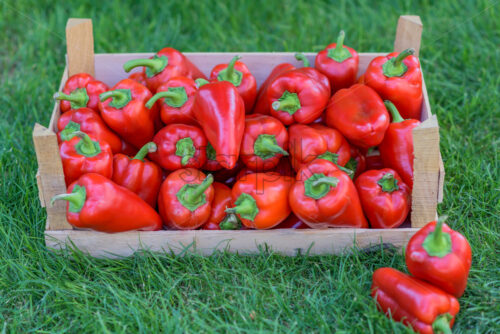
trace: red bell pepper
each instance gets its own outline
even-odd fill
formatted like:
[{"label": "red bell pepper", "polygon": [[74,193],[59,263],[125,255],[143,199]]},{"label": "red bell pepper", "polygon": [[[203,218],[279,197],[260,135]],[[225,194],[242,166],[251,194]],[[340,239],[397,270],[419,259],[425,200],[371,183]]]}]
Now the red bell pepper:
[{"label": "red bell pepper", "polygon": [[155,130],[155,121],[158,116],[158,110],[156,106],[149,110],[144,104],[152,97],[151,93],[146,87],[131,79],[125,79],[120,81],[109,91],[100,95],[101,102],[99,104],[101,115],[110,128],[120,135],[123,139],[138,148],[142,147],[153,138]]},{"label": "red bell pepper", "polygon": [[338,130],[353,144],[360,147],[365,148],[378,145],[383,140],[385,132],[389,126],[390,118],[382,100],[373,89],[365,85],[355,84],[349,88],[340,90],[333,95],[327,108],[326,115],[326,121],[329,126]]},{"label": "red bell pepper", "polygon": [[290,189],[289,200],[292,210],[296,216],[312,228],[341,227],[345,227],[368,228],[368,224],[364,216],[356,189],[352,181],[349,176],[330,161],[322,159],[316,159],[299,170],[296,177],[296,181]]},{"label": "red bell pepper", "polygon": [[194,109],[194,114],[198,122],[202,127],[208,140],[212,145],[216,152],[216,159],[224,168],[231,169],[234,167],[238,159],[245,125],[245,109],[243,100],[233,84],[225,81],[221,81],[209,83],[200,79],[196,82],[201,86],[197,92],[195,99]]},{"label": "red bell pepper", "polygon": [[352,173],[348,173],[351,177],[351,178],[355,179],[362,173],[367,169],[366,166],[366,159],[365,155],[362,154],[359,149],[354,146],[351,145],[350,148],[351,157],[344,167],[350,170],[351,172]]},{"label": "red bell pepper", "polygon": [[196,93],[197,89],[196,83],[192,79],[185,77],[174,77],[167,82],[161,85],[157,88],[156,93],[146,104],[146,108],[152,108],[154,104],[157,100],[160,100],[160,116],[163,123],[168,124],[178,123],[194,125],[198,125],[193,113],[194,97]]},{"label": "red bell pepper", "polygon": [[448,227],[442,220],[437,220],[429,223],[418,231],[410,240],[406,249],[406,264],[411,274],[418,278],[426,281],[458,298],[462,295],[466,287],[469,272],[471,264],[471,248],[467,240],[464,236]]},{"label": "red bell pepper", "polygon": [[327,145],[327,151],[318,157],[334,162],[337,166],[344,166],[349,161],[351,156],[350,151],[350,146],[348,142],[338,130],[330,128],[321,124],[311,124],[310,127],[314,129],[320,133],[326,141]]},{"label": "red bell pepper", "polygon": [[422,101],[423,101],[422,82],[422,75],[419,60],[414,54],[414,49],[407,49],[400,53],[396,52],[391,53],[386,56],[380,56],[373,59],[368,66],[364,76],[364,80],[365,84],[371,87],[385,100],[389,100],[393,102],[403,118],[407,119],[410,118],[420,120]]},{"label": "red bell pepper", "polygon": [[274,229],[309,229],[310,227],[299,219],[295,214],[291,213],[283,222],[273,228]]},{"label": "red bell pepper", "polygon": [[177,50],[166,46],[152,57],[148,59],[136,59],[128,61],[123,65],[124,70],[128,73],[135,67],[144,66],[143,71],[148,88],[153,92],[155,92],[159,86],[167,82],[174,77],[181,76],[187,77],[193,79],[201,78],[206,79],[206,76],[187,58],[183,54]]},{"label": "red bell pepper", "polygon": [[237,217],[233,214],[226,214],[225,209],[231,207],[232,195],[231,189],[227,186],[223,184],[215,181],[212,185],[214,189],[214,198],[213,198],[210,216],[207,222],[203,224],[201,228],[205,230],[232,230],[241,228],[241,223]]},{"label": "red bell pepper", "polygon": [[244,225],[249,228],[264,229],[269,229],[274,227],[287,218],[291,211],[287,198],[291,183],[291,178],[274,173],[269,172],[250,174],[235,183],[232,189],[232,200],[233,207],[226,209],[226,213],[236,213]]},{"label": "red bell pepper", "polygon": [[62,162],[66,185],[70,184],[86,173],[97,173],[109,178],[111,178],[113,170],[113,155],[110,146],[104,141],[97,141],[81,131],[74,131],[73,138],[67,141],[63,141],[60,147],[60,154]]},{"label": "red bell pepper", "polygon": [[145,76],[144,72],[136,72],[129,75],[128,78],[138,82],[139,83],[145,86],[147,86],[146,80],[146,76]]},{"label": "red bell pepper", "polygon": [[61,114],[71,109],[77,109],[86,107],[98,112],[99,95],[107,91],[109,88],[106,84],[100,81],[96,80],[90,75],[86,73],[79,73],[70,77],[65,84],[62,92],[58,92],[54,94],[54,98],[61,101],[60,106]]},{"label": "red bell pepper", "polygon": [[266,79],[262,84],[258,91],[255,106],[253,112],[257,114],[268,114],[270,113],[268,101],[267,97],[263,97],[267,92],[267,88],[272,81],[281,74],[294,69],[296,67],[289,63],[282,63],[275,66],[269,75]]},{"label": "red bell pepper", "polygon": [[400,321],[407,326],[411,326],[417,332],[423,334],[441,333],[450,334],[455,319],[455,315],[459,312],[460,306],[456,298],[427,283],[417,279],[391,268],[378,268],[373,275],[372,291],[371,295],[376,301],[379,309],[396,321]]},{"label": "red bell pepper", "polygon": [[168,124],[154,136],[153,141],[158,147],[157,151],[149,154],[149,157],[163,168],[170,171],[185,168],[200,168],[206,163],[206,152],[207,140],[202,130],[195,126],[183,124]]},{"label": "red bell pepper", "polygon": [[353,49],[344,45],[344,41],[345,35],[344,31],[340,31],[339,35],[337,39],[337,43],[333,43],[329,45],[323,50],[318,53],[315,59],[315,68],[328,77],[330,84],[332,93],[334,93],[338,90],[352,86],[356,81],[357,73],[358,72],[359,58],[358,53]]},{"label": "red bell pepper", "polygon": [[221,64],[217,65],[211,70],[210,81],[228,81],[234,85],[244,101],[246,113],[251,113],[257,94],[257,85],[255,77],[251,73],[247,66],[242,62],[238,61],[241,57],[236,55],[230,62],[229,64]]},{"label": "red bell pepper", "polygon": [[387,109],[391,112],[392,118],[392,122],[386,132],[383,140],[378,147],[384,166],[394,169],[401,177],[406,184],[412,189],[413,185],[413,139],[412,130],[420,124],[420,121],[413,119],[403,120],[395,106],[389,101],[385,101]]},{"label": "red bell pepper", "polygon": [[210,173],[208,176],[196,169],[190,168],[176,170],[168,175],[162,184],[159,195],[158,202],[159,211],[165,226],[170,229],[196,229],[204,224],[210,218],[211,206],[214,196],[214,190],[212,186],[213,177]]},{"label": "red bell pepper", "polygon": [[378,170],[369,170],[360,175],[355,181],[355,185],[364,211],[372,228],[395,228],[401,225],[405,220],[409,213],[411,204],[410,189],[401,179],[395,171],[388,168]]},{"label": "red bell pepper", "polygon": [[67,111],[61,115],[57,123],[58,133],[58,142],[60,142],[72,139],[74,131],[81,131],[86,133],[98,140],[107,142],[110,146],[113,153],[120,153],[122,150],[122,141],[105,123],[97,112],[89,108],[80,108]]},{"label": "red bell pepper", "polygon": [[245,124],[245,128],[240,151],[241,159],[245,164],[249,168],[256,171],[262,171],[274,168],[278,163],[282,156],[288,156],[287,147],[288,149],[288,134],[286,129],[280,121],[268,115],[253,114],[246,116]]},{"label": "red bell pepper", "polygon": [[113,159],[113,174],[112,179],[115,183],[128,189],[135,193],[142,199],[151,206],[155,208],[160,187],[163,180],[163,173],[160,167],[152,162],[145,160],[145,156],[149,153],[155,152],[157,148],[153,142],[149,142],[143,147],[139,151],[133,158],[123,154],[116,154]]},{"label": "red bell pepper", "polygon": [[69,223],[78,228],[89,228],[98,231],[111,233],[135,230],[152,231],[161,229],[162,225],[161,219],[157,212],[152,208],[137,195],[129,190],[116,184],[107,178],[99,174],[89,173],[82,176],[76,181],[69,186],[67,194],[58,195],[52,198],[51,205],[56,200],[68,200],[66,217]]}]

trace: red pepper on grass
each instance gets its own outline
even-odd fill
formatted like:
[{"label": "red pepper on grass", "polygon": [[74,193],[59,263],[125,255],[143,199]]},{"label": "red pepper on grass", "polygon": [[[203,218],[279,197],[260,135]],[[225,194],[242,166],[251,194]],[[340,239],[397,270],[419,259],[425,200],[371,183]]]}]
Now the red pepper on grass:
[{"label": "red pepper on grass", "polygon": [[225,81],[221,81],[209,83],[200,79],[196,82],[201,86],[197,92],[195,99],[194,109],[194,114],[198,122],[202,127],[205,134],[208,140],[212,145],[216,152],[216,159],[224,168],[231,169],[234,167],[239,156],[241,143],[245,125],[245,109],[243,100],[233,84]]},{"label": "red pepper on grass", "polygon": [[212,186],[213,178],[211,174],[205,177],[205,174],[196,169],[190,168],[177,170],[168,175],[161,186],[158,201],[158,205],[160,214],[166,227],[172,229],[195,229],[203,225],[210,218],[211,206],[214,195],[214,190]]},{"label": "red pepper on grass", "polygon": [[315,60],[315,68],[328,77],[332,92],[333,93],[341,89],[349,87],[355,83],[358,71],[359,57],[355,50],[344,45],[345,32],[341,30],[337,39],[337,43],[333,43],[329,45],[323,50],[318,53]]},{"label": "red pepper on grass", "polygon": [[411,326],[417,332],[423,334],[441,333],[450,334],[456,315],[459,311],[460,306],[456,298],[444,292],[432,285],[417,279],[391,268],[380,268],[375,271],[373,275],[372,291],[371,295],[376,300],[378,308],[382,310],[386,315],[391,317],[396,321],[400,321],[407,326]]},{"label": "red pepper on grass", "polygon": [[387,109],[391,112],[392,118],[392,122],[386,132],[383,140],[378,147],[379,149],[381,158],[385,166],[394,169],[401,177],[406,184],[412,189],[413,183],[413,141],[412,130],[420,124],[420,121],[413,119],[403,120],[395,106],[389,101],[385,101]]},{"label": "red pepper on grass", "polygon": [[193,113],[194,97],[196,93],[197,89],[196,83],[192,79],[185,77],[174,77],[167,82],[161,85],[157,88],[156,93],[146,104],[146,108],[152,108],[155,102],[159,100],[160,102],[160,116],[163,123],[167,124],[178,123],[194,125],[198,125]]},{"label": "red pepper on grass", "polygon": [[111,233],[135,230],[152,231],[161,229],[162,225],[161,219],[157,212],[152,208],[137,195],[129,190],[116,184],[107,178],[99,174],[89,173],[82,176],[75,182],[69,186],[67,194],[58,195],[52,198],[51,203],[57,200],[68,200],[66,217],[69,223],[78,228],[89,228],[98,231]]},{"label": "red pepper on grass", "polygon": [[467,284],[467,280],[471,264],[471,249],[467,240],[464,236],[448,227],[442,220],[437,220],[429,223],[417,232],[410,240],[406,249],[406,264],[411,274],[418,278],[426,281],[458,298],[463,294]]},{"label": "red pepper on grass", "polygon": [[355,181],[355,185],[357,189],[363,210],[367,217],[372,228],[395,228],[401,225],[405,220],[409,213],[411,204],[410,189],[401,179],[395,171],[388,168],[378,170],[369,170],[360,175]]},{"label": "red pepper on grass", "polygon": [[73,138],[67,141],[63,141],[60,147],[60,154],[62,162],[66,185],[70,184],[86,173],[97,173],[109,178],[111,178],[113,170],[113,155],[109,144],[103,141],[98,142],[85,133],[76,130],[73,134]]},{"label": "red pepper on grass", "polygon": [[158,116],[158,110],[155,105],[151,110],[145,106],[146,102],[152,97],[151,93],[146,87],[131,79],[125,79],[120,81],[110,90],[100,95],[101,102],[99,104],[101,115],[110,128],[120,135],[123,139],[138,148],[142,147],[153,138],[155,130],[155,121]]},{"label": "red pepper on grass", "polygon": [[233,84],[243,99],[245,104],[245,109],[246,113],[250,113],[254,105],[257,93],[257,86],[255,77],[251,73],[247,66],[242,62],[238,61],[241,57],[236,55],[230,62],[229,64],[221,64],[217,65],[211,70],[210,81],[227,81]]},{"label": "red pepper on grass", "polygon": [[288,149],[288,134],[286,129],[280,121],[270,116],[257,114],[247,115],[245,122],[245,128],[240,151],[241,159],[248,168],[257,171],[262,171],[274,168],[279,162],[281,156],[288,156],[287,147]]},{"label": "red pepper on grass", "polygon": [[258,91],[255,106],[253,112],[260,114],[270,114],[270,109],[269,111],[270,106],[268,103],[268,98],[264,97],[267,92],[267,88],[272,81],[281,74],[291,70],[295,70],[295,66],[289,63],[282,63],[275,66],[269,75],[266,79],[262,84]]},{"label": "red pepper on grass", "polygon": [[147,86],[146,80],[146,76],[145,76],[144,72],[136,72],[131,74],[127,77],[130,79],[136,81],[141,84],[145,86]]},{"label": "red pepper on grass", "polygon": [[390,118],[382,100],[373,89],[365,85],[355,84],[349,88],[340,90],[333,95],[327,108],[326,115],[326,121],[329,126],[338,130],[353,144],[360,147],[365,148],[378,145],[383,140],[385,132],[389,126]]},{"label": "red pepper on grass", "polygon": [[175,49],[167,47],[156,53],[153,57],[144,59],[136,59],[128,61],[122,66],[126,72],[130,72],[134,67],[144,66],[143,71],[148,88],[153,92],[155,92],[159,86],[167,82],[174,77],[181,76],[187,77],[193,79],[201,78],[206,79],[205,75],[187,58],[182,53]]},{"label": "red pepper on grass", "polygon": [[202,130],[195,126],[183,124],[168,124],[154,136],[153,141],[158,147],[157,151],[149,154],[149,157],[163,168],[170,171],[185,168],[200,168],[206,163],[206,152],[207,140]]},{"label": "red pepper on grass", "polygon": [[70,77],[65,84],[63,91],[55,93],[54,98],[61,101],[60,104],[60,111],[63,113],[71,109],[88,108],[98,112],[99,95],[107,91],[109,88],[106,84],[100,81],[96,80],[90,75],[86,73],[79,73]]},{"label": "red pepper on grass", "polygon": [[212,185],[214,189],[214,198],[213,198],[210,216],[207,222],[203,224],[201,228],[207,230],[232,230],[241,228],[241,223],[239,219],[233,214],[226,214],[225,209],[231,207],[232,195],[231,189],[227,186],[223,184],[215,181]]},{"label": "red pepper on grass", "polygon": [[287,218],[291,211],[287,200],[291,182],[289,177],[282,176],[276,173],[266,172],[268,173],[258,173],[248,174],[245,178],[240,180],[235,183],[232,189],[232,200],[233,207],[226,209],[226,213],[236,213],[244,225],[249,228],[264,229],[269,229],[274,227]]},{"label": "red pepper on grass", "polygon": [[371,87],[385,100],[389,100],[393,102],[403,118],[407,119],[410,118],[420,120],[422,101],[423,101],[422,82],[422,75],[418,58],[414,55],[414,49],[406,49],[400,53],[396,52],[391,53],[386,56],[380,56],[373,59],[370,63],[364,75],[364,80],[365,84]]},{"label": "red pepper on grass", "polygon": [[156,205],[158,194],[162,181],[163,172],[159,166],[152,162],[145,160],[145,156],[149,153],[155,152],[157,148],[153,142],[149,142],[139,150],[139,152],[132,158],[123,154],[116,154],[113,159],[113,174],[112,179],[115,183],[128,189],[135,193],[148,204],[154,208]]}]

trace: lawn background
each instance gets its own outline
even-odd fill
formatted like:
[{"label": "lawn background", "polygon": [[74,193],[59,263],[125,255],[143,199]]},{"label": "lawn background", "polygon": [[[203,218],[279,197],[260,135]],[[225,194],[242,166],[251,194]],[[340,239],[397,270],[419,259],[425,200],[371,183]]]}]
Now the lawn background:
[{"label": "lawn background", "polygon": [[349,333],[412,332],[378,313],[369,295],[372,271],[378,267],[389,266],[406,271],[401,253],[378,249],[370,253],[355,252],[346,256],[282,257],[267,251],[253,258],[221,253],[209,257],[189,256],[183,258],[152,254],[120,260],[98,260],[76,253],[61,256],[47,251],[43,239],[45,212],[39,205],[35,177],[37,167],[31,136],[34,123],[48,124],[53,102],[51,97],[57,88],[64,65],[66,20],[70,17],[89,17],[93,19],[96,52],[152,52],[168,45],[184,51],[316,51],[333,41],[341,28],[347,32],[346,43],[361,52],[383,52],[392,50],[398,16],[404,14],[420,15],[424,25],[420,56],[433,112],[437,114],[441,129],[441,150],[446,170],[444,202],[439,206],[439,213],[449,215],[448,224],[465,234],[473,248],[473,261],[468,288],[460,300],[461,311],[456,320],[455,333],[500,332],[499,180],[500,72],[500,6],[498,1],[426,1],[342,2],[314,1],[159,1],[155,3],[111,1],[0,1],[0,248],[0,329],[1,333],[40,332],[257,332],[327,332],[333,330]]}]

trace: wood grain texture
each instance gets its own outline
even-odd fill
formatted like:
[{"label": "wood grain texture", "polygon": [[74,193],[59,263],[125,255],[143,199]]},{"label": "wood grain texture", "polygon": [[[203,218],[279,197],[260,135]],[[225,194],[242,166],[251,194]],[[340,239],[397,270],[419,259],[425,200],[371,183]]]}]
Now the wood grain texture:
[{"label": "wood grain texture", "polygon": [[92,19],[81,19],[71,18],[67,21],[66,28],[66,42],[67,50],[68,68],[69,76],[83,72],[87,73],[93,76],[95,75],[94,54],[94,46],[92,22]]},{"label": "wood grain texture", "polygon": [[404,15],[399,18],[397,27],[395,40],[394,45],[394,51],[400,52],[408,48],[415,48],[415,55],[418,57],[421,43],[421,37],[423,26],[421,20],[419,16]]}]

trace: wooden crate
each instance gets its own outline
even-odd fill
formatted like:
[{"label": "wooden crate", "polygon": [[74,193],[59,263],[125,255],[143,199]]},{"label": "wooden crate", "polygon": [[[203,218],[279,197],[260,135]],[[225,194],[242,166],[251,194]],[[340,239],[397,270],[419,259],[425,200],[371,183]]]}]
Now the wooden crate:
[{"label": "wooden crate", "polygon": [[[96,257],[111,257],[128,256],[141,249],[179,253],[189,251],[211,254],[215,250],[225,250],[245,254],[258,252],[262,245],[283,254],[292,255],[299,253],[322,254],[340,253],[353,247],[366,248],[383,242],[401,248],[417,230],[428,222],[436,218],[436,207],[442,198],[444,171],[439,149],[439,130],[436,116],[431,113],[425,83],[423,87],[424,101],[422,108],[422,124],[413,130],[414,146],[414,184],[410,222],[397,229],[355,229],[345,228],[314,230],[296,230],[290,229],[268,230],[220,231],[190,230],[184,231],[131,232],[112,234],[74,229],[65,219],[65,201],[58,201],[53,207],[48,204],[54,195],[66,192],[61,161],[56,136],[56,124],[60,114],[59,103],[55,104],[48,128],[35,124],[33,136],[38,163],[37,181],[41,205],[47,209],[45,238],[46,244],[50,249],[60,249],[73,246]],[[87,19],[69,19],[66,29],[68,62],[61,79],[60,91],[69,76],[81,72],[95,73],[97,78],[111,86],[127,76],[121,66],[130,59],[149,57],[152,53],[116,54],[93,54],[92,21]],[[294,58],[294,53],[230,53],[186,53],[187,57],[207,75],[215,64],[228,62],[234,55],[239,54],[255,76],[260,85],[276,64],[284,62],[300,65]],[[399,51],[414,46],[418,55],[422,25],[419,16],[401,16],[398,23],[394,49]],[[359,74],[363,73],[371,60],[375,57],[387,53],[360,53]],[[313,64],[315,53],[305,53]]]}]

